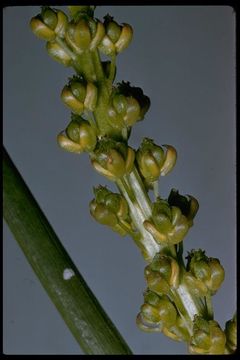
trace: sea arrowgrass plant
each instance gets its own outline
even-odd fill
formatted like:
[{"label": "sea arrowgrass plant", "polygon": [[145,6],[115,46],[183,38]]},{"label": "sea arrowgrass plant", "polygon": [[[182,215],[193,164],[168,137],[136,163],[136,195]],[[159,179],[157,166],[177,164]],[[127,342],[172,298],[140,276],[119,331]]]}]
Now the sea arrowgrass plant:
[{"label": "sea arrowgrass plant", "polygon": [[[186,262],[183,256],[183,242],[185,237],[191,230],[199,205],[197,199],[191,195],[183,195],[173,188],[168,197],[164,199],[159,192],[158,179],[172,171],[177,160],[177,151],[171,144],[157,145],[153,139],[144,138],[138,149],[133,149],[128,142],[132,128],[137,121],[142,121],[150,106],[150,100],[139,87],[134,87],[128,82],[114,83],[116,71],[116,56],[127,48],[132,40],[133,30],[129,24],[119,24],[109,15],[105,16],[103,22],[94,17],[95,6],[69,6],[69,17],[61,11],[47,7],[43,7],[40,14],[31,19],[30,25],[34,34],[46,41],[46,49],[51,57],[65,66],[74,68],[75,73],[62,90],[61,99],[71,112],[71,122],[56,138],[61,149],[78,154],[87,152],[93,167],[97,172],[116,184],[118,192],[114,193],[103,186],[94,188],[94,198],[90,203],[90,213],[96,221],[111,228],[122,236],[130,235],[140,250],[147,265],[145,269],[147,288],[144,294],[144,301],[136,320],[138,327],[145,332],[161,332],[172,339],[186,342],[190,353],[195,354],[226,354],[234,352],[236,348],[236,316],[227,322],[224,330],[214,319],[212,299],[224,280],[224,269],[219,260],[208,256],[201,249],[189,251]],[[154,202],[149,195],[150,191],[154,191]],[[108,61],[102,61],[102,55],[109,57]]]}]

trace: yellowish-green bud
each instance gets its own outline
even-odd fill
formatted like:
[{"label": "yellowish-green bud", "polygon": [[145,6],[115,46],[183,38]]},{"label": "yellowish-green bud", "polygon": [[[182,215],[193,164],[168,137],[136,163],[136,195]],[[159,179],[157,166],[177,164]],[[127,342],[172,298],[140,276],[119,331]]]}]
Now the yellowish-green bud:
[{"label": "yellowish-green bud", "polygon": [[84,15],[79,17],[78,21],[72,21],[69,25],[67,29],[66,36],[66,40],[67,44],[71,47],[74,52],[79,55],[86,51],[90,51],[95,50],[102,40],[105,34],[105,29],[103,24],[99,20],[94,20],[90,17]]},{"label": "yellowish-green bud", "polygon": [[90,212],[93,217],[100,223],[111,227],[115,231],[119,233],[123,236],[127,234],[131,229],[128,205],[125,199],[120,194],[114,193],[110,191],[105,187],[100,186],[94,189],[95,199],[92,200],[90,204]]},{"label": "yellowish-green bud", "polygon": [[154,272],[158,272],[167,282],[170,287],[175,289],[178,288],[179,282],[179,266],[176,260],[170,256],[164,255],[160,253],[157,253],[153,259],[149,266]]},{"label": "yellowish-green bud", "polygon": [[225,334],[222,330],[217,322],[213,320],[208,321],[204,319],[199,316],[195,316],[194,320],[193,331],[193,335],[189,345],[189,349],[190,353],[195,354],[224,354],[225,350],[226,338]]},{"label": "yellowish-green bud", "polygon": [[164,152],[162,148],[154,143],[152,139],[144,138],[140,147],[137,152],[136,157],[137,163],[142,176],[150,182],[154,182],[155,181],[159,178],[161,169],[163,165],[164,161]]},{"label": "yellowish-green bud", "polygon": [[188,196],[183,196],[179,194],[178,190],[174,189],[172,189],[170,195],[169,193],[168,202],[170,206],[174,206],[179,208],[184,216],[188,219],[189,225],[190,226],[194,225],[193,224],[193,220],[199,208],[199,205],[197,199],[196,200],[193,196],[187,195]]},{"label": "yellowish-green bud", "polygon": [[188,258],[187,270],[190,270],[191,274],[197,279],[203,282],[209,291],[211,295],[215,294],[220,287],[224,279],[225,274],[224,269],[217,258],[209,258],[205,255],[205,251],[200,250],[194,250],[189,253],[187,258]]},{"label": "yellowish-green bud", "polygon": [[237,347],[237,324],[236,313],[232,320],[230,320],[226,322],[225,328],[226,342],[226,346],[228,350],[229,353],[232,353],[236,351]]},{"label": "yellowish-green bud", "polygon": [[168,149],[164,155],[164,151],[162,147],[155,144],[152,139],[144,138],[142,143],[138,151],[136,156],[140,172],[143,177],[147,182],[151,183],[157,180],[161,176],[165,176],[171,171],[174,166],[176,162],[177,155],[176,151],[172,146],[168,145],[163,145]]},{"label": "yellowish-green bud", "polygon": [[130,86],[130,82],[123,82],[118,84],[117,83],[117,87],[113,89],[111,100],[108,109],[108,117],[109,125],[119,130],[128,129],[134,125],[138,121],[142,120],[146,112],[149,108],[150,104],[150,100],[143,92],[140,88]]},{"label": "yellowish-green bud", "polygon": [[116,215],[110,211],[107,207],[101,204],[97,204],[95,200],[93,200],[90,204],[90,212],[93,217],[100,223],[108,226],[113,227],[118,224],[118,220]]},{"label": "yellowish-green bud", "polygon": [[177,321],[177,311],[175,307],[172,303],[167,296],[159,296],[148,290],[144,295],[144,303],[141,307],[140,314],[141,314],[138,318],[138,322],[141,323],[141,322],[148,328],[147,331],[151,331],[151,329],[156,332],[156,328],[159,332],[164,328],[169,328],[175,325]]},{"label": "yellowish-green bud", "polygon": [[84,112],[85,109],[92,111],[94,111],[96,107],[98,96],[98,89],[94,84],[90,82],[86,82],[82,79],[77,77],[73,77],[69,82],[69,84],[64,87],[61,94],[61,98],[65,105],[69,107],[73,113],[80,115]]},{"label": "yellowish-green bud", "polygon": [[187,218],[182,214],[180,209],[174,206],[170,207],[167,201],[162,199],[158,198],[156,202],[153,204],[153,208],[152,212],[153,222],[146,220],[143,224],[146,230],[152,234],[152,235],[158,243],[167,245],[171,244],[177,244],[183,240],[189,230],[189,226]]},{"label": "yellowish-green bud", "polygon": [[170,290],[170,287],[168,282],[159,272],[155,271],[153,271],[149,265],[145,268],[145,272],[144,272],[147,283],[149,289],[159,295],[168,294]]},{"label": "yellowish-green bud", "polygon": [[211,274],[211,279],[205,282],[212,295],[216,293],[216,292],[220,287],[225,277],[225,272],[223,266],[221,265],[219,260],[215,258],[210,258],[208,263],[210,268]]},{"label": "yellowish-green bud", "polygon": [[92,158],[92,163],[96,170],[101,174],[105,176],[110,180],[115,181],[120,178],[124,175],[131,172],[133,167],[135,156],[134,150],[129,147],[123,143],[117,142],[110,139],[102,139],[99,143],[96,149],[95,154]]},{"label": "yellowish-green bud", "polygon": [[66,135],[63,132],[58,135],[57,140],[60,147],[67,151],[71,152],[80,153],[85,151],[88,152],[92,152],[96,146],[97,140],[95,129],[92,128],[89,122],[85,120],[80,117],[73,116],[73,120],[70,123],[66,129]]},{"label": "yellowish-green bud", "polygon": [[189,272],[188,272],[184,274],[184,280],[190,292],[194,295],[198,297],[205,296],[208,294],[208,289],[204,282],[202,280],[198,279],[195,277]]},{"label": "yellowish-green bud", "polygon": [[113,19],[113,18],[108,15],[104,18],[105,35],[99,45],[99,50],[106,55],[111,56],[115,54],[117,54],[121,52],[126,48],[127,48],[131,41],[133,36],[133,31],[132,27],[128,24],[123,24],[123,26],[120,25],[116,23]]},{"label": "yellowish-green bud", "polygon": [[48,7],[43,7],[42,13],[32,18],[30,22],[30,26],[34,34],[40,38],[47,41],[53,41],[58,35],[60,38],[64,38],[67,25],[68,21],[67,16],[61,11],[55,11]]}]

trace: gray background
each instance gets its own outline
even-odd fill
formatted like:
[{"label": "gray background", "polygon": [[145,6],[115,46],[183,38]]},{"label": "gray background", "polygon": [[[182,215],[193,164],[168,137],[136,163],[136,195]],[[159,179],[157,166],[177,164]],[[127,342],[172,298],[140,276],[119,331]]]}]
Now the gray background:
[{"label": "gray background", "polygon": [[[161,195],[167,196],[171,188],[175,186],[182,194],[192,194],[199,200],[200,208],[193,227],[185,241],[185,251],[200,247],[206,250],[209,256],[218,257],[226,270],[225,283],[214,298],[215,316],[222,326],[234,313],[236,306],[236,234],[235,201],[236,197],[235,164],[235,16],[232,8],[224,6],[128,6],[101,6],[96,9],[96,16],[101,19],[108,11],[117,21],[130,23],[134,29],[134,39],[130,47],[119,55],[117,81],[128,80],[135,86],[140,86],[151,99],[152,105],[144,121],[136,125],[132,133],[131,145],[137,147],[144,136],[152,137],[159,144],[173,144],[178,152],[178,160],[174,171],[166,177],[161,179]],[[30,18],[39,12],[39,7],[14,7],[4,9],[4,50],[3,54],[4,78],[4,144],[44,212],[72,258],[95,294],[132,349],[135,354],[186,354],[186,344],[173,342],[161,334],[145,334],[136,328],[135,319],[143,300],[142,293],[146,286],[143,274],[145,264],[138,250],[130,238],[122,238],[108,229],[94,222],[88,213],[88,204],[92,197],[92,187],[102,183],[114,189],[113,185],[93,171],[86,154],[79,156],[62,151],[56,144],[56,135],[68,125],[70,112],[62,104],[59,94],[67,79],[73,72],[50,59],[45,50],[44,43],[32,34],[28,25]],[[9,354],[80,354],[80,349],[35,276],[6,225],[4,224],[4,353]]]}]

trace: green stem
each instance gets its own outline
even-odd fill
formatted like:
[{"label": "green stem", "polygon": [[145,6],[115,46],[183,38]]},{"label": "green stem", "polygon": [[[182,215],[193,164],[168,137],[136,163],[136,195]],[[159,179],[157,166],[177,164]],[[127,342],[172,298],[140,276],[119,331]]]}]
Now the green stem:
[{"label": "green stem", "polygon": [[[118,179],[116,183],[120,191],[125,198],[128,203],[132,220],[136,228],[141,235],[138,240],[139,240],[138,244],[146,261],[151,261],[156,253],[160,250],[160,246],[156,242],[152,236],[143,226],[143,222],[147,219],[140,205],[140,201],[136,196],[134,192],[132,186],[131,188],[127,182],[129,175],[119,180]],[[138,195],[141,196],[141,194]]]},{"label": "green stem", "polygon": [[[117,181],[117,185],[128,203],[130,209],[131,217],[137,229],[141,235],[140,242],[142,248],[144,248],[143,254],[146,261],[151,261],[157,252],[161,251],[168,253],[175,258],[177,258],[176,250],[174,246],[160,246],[155,240],[150,233],[146,231],[143,225],[143,221],[151,219],[152,213],[151,201],[146,191],[139,175],[136,166],[130,174],[124,176],[122,179]],[[181,266],[181,274],[179,288],[171,290],[171,296],[186,324],[189,334],[192,334],[192,323],[195,314],[205,314],[205,307],[201,300],[190,293],[184,282],[182,274],[185,270],[185,268]],[[183,249],[180,243],[178,256],[182,256]]]},{"label": "green stem", "polygon": [[104,82],[105,82],[105,77],[101,61],[98,50],[96,49],[91,52],[92,59],[94,66],[97,78],[97,81],[101,83]]},{"label": "green stem", "polygon": [[159,185],[158,180],[157,180],[153,182],[153,186],[154,196],[156,200],[159,196]]},{"label": "green stem", "polygon": [[208,319],[208,320],[212,320],[214,319],[214,315],[212,303],[212,298],[210,294],[209,294],[205,296],[205,303],[207,311]]},{"label": "green stem", "polygon": [[74,62],[73,66],[78,75],[83,75],[85,79],[86,80],[90,82],[95,82],[97,79],[97,74],[96,74],[92,58],[90,51],[85,51],[80,55],[76,56],[76,60]]},{"label": "green stem", "polygon": [[109,83],[109,86],[112,87],[112,85],[114,78],[116,70],[116,54],[115,54],[111,56],[110,71],[108,79]]},{"label": "green stem", "polygon": [[64,248],[35,200],[23,180],[4,148],[3,155],[3,211],[4,217],[12,232],[37,276],[82,349],[87,354],[131,354],[131,351],[113,324],[84,280]]}]

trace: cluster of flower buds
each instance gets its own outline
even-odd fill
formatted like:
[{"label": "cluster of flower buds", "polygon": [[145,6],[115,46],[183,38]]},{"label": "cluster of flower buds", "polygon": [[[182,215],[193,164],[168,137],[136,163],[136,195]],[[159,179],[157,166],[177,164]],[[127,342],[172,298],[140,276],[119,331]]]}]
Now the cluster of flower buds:
[{"label": "cluster of flower buds", "polygon": [[152,213],[152,221],[148,220],[145,221],[144,224],[145,229],[150,232],[157,242],[161,244],[177,244],[183,240],[193,223],[193,219],[197,213],[198,207],[198,203],[196,199],[192,197],[184,197],[178,194],[177,190],[172,190],[169,196],[168,200],[164,200],[159,197],[157,199],[153,204]]},{"label": "cluster of flower buds", "polygon": [[56,37],[58,37],[61,41],[65,38],[67,26],[68,26],[68,19],[65,13],[59,10],[54,10],[49,7],[45,6],[42,9],[41,13],[31,19],[30,26],[34,34],[40,38],[47,41],[46,47],[49,55],[55,60],[61,63],[66,66],[71,66],[72,62],[72,58],[70,55],[70,53],[57,42]]},{"label": "cluster of flower buds", "polygon": [[131,173],[133,166],[135,157],[135,153],[133,149],[124,143],[115,141],[107,138],[103,138],[99,140],[96,148],[92,157],[92,164],[98,172],[106,177],[110,180],[115,181],[121,178],[126,174]]},{"label": "cluster of flower buds", "polygon": [[80,115],[86,110],[94,111],[96,107],[98,96],[98,90],[96,86],[91,82],[85,81],[82,77],[78,76],[73,76],[69,81],[67,85],[65,85],[63,89],[61,94],[61,98],[65,105],[69,107],[73,113]]},{"label": "cluster of flower buds", "polygon": [[204,296],[208,294],[214,295],[220,287],[224,279],[225,273],[224,269],[217,258],[208,258],[205,254],[205,252],[200,249],[191,251],[188,256],[187,271],[184,275],[185,281],[189,288],[189,291],[193,293],[197,296]]},{"label": "cluster of flower buds", "polygon": [[138,150],[136,156],[138,166],[141,174],[147,184],[151,187],[151,183],[155,182],[160,176],[164,176],[168,174],[172,170],[175,165],[177,158],[177,153],[174,147],[170,145],[163,145],[167,150],[165,154],[162,147],[155,144],[152,139],[144,138],[141,145]]},{"label": "cluster of flower buds", "polygon": [[132,126],[138,121],[142,120],[145,114],[148,110],[150,106],[150,99],[145,95],[143,93],[142,89],[138,87],[131,87],[129,82],[122,82],[117,85],[113,90],[108,110],[109,124],[115,128],[120,129]]},{"label": "cluster of flower buds", "polygon": [[90,202],[90,212],[94,219],[100,223],[108,226],[113,230],[124,236],[129,233],[132,229],[130,224],[131,222],[129,215],[129,210],[128,205],[124,197],[117,193],[114,193],[110,191],[105,187],[100,186],[94,189],[95,198]]},{"label": "cluster of flower buds", "polygon": [[95,148],[97,143],[97,139],[96,132],[87,120],[85,120],[80,116],[72,114],[72,119],[65,131],[60,133],[57,138],[57,141],[60,147],[67,151],[77,153],[88,152],[92,152]]},{"label": "cluster of flower buds", "polygon": [[65,13],[61,11],[52,9],[47,6],[43,6],[41,13],[31,19],[30,24],[33,33],[40,38],[47,41],[47,50],[50,56],[67,67],[72,65],[73,56],[78,56],[86,52],[93,51],[98,48],[103,54],[111,56],[118,54],[128,47],[132,39],[133,34],[133,30],[131,26],[127,24],[120,25],[114,21],[112,17],[108,15],[104,18],[104,23],[94,18],[94,7],[90,6],[69,6],[69,10],[72,18],[70,22]]},{"label": "cluster of flower buds", "polygon": [[128,24],[123,24],[122,26],[113,20],[113,17],[106,15],[104,18],[104,24],[105,34],[100,43],[98,49],[104,54],[110,56],[112,56],[121,52],[128,47],[132,39],[133,34],[133,30],[131,26]]},{"label": "cluster of flower buds", "polygon": [[193,334],[190,341],[189,348],[190,353],[195,354],[224,354],[226,341],[226,337],[224,332],[216,321],[212,320],[206,320],[201,317],[196,315],[194,319],[193,330]]},{"label": "cluster of flower buds", "polygon": [[141,307],[140,312],[137,316],[136,322],[139,328],[144,331],[149,332],[163,332],[167,336],[174,340],[181,341],[189,341],[189,336],[181,317],[179,315],[177,310],[175,306],[171,301],[168,296],[164,295],[159,295],[152,291],[148,290],[144,294],[144,303]]},{"label": "cluster of flower buds", "polygon": [[237,345],[237,322],[236,313],[232,319],[226,322],[225,328],[226,342],[226,347],[229,353],[232,353],[236,351]]}]

